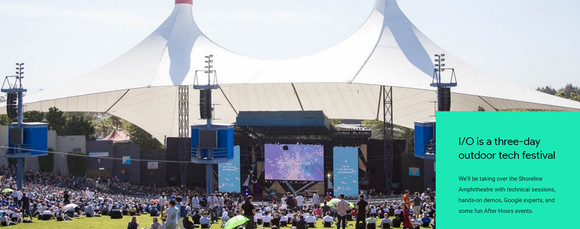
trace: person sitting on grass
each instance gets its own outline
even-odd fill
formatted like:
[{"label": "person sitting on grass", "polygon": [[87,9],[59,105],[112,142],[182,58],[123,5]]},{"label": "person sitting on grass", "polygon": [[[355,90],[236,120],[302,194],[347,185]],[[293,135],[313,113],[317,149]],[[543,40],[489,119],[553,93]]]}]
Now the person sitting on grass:
[{"label": "person sitting on grass", "polygon": [[282,215],[280,218],[279,222],[279,226],[282,227],[286,227],[288,222],[288,218],[287,215]]},{"label": "person sitting on grass", "polygon": [[423,227],[429,227],[430,223],[431,223],[431,219],[427,213],[426,212],[423,216],[422,220],[421,218],[422,226]]},{"label": "person sitting on grass", "polygon": [[202,214],[202,217],[200,219],[201,228],[209,228],[211,227],[210,220],[207,216],[207,212],[204,211]]},{"label": "person sitting on grass", "polygon": [[225,224],[230,218],[227,211],[224,211],[222,214],[221,218],[220,218],[222,222],[221,226],[222,228],[226,225]]},{"label": "person sitting on grass", "polygon": [[128,224],[128,225],[127,229],[138,229],[139,225],[137,222],[137,218],[136,216],[132,216],[131,220]]},{"label": "person sitting on grass", "polygon": [[333,219],[334,221],[333,217],[330,216],[330,212],[326,212],[326,215],[322,218],[323,226],[324,227],[332,227]]},{"label": "person sitting on grass", "polygon": [[400,215],[396,214],[395,213],[395,217],[392,221],[392,226],[395,227],[400,227],[401,223],[402,223],[402,219]]},{"label": "person sitting on grass", "polygon": [[309,215],[307,212],[308,216],[305,219],[305,220],[309,227],[310,227],[314,228],[317,220],[315,216],[313,211],[310,211]]},{"label": "person sitting on grass", "polygon": [[155,216],[159,216],[159,210],[155,207],[151,207],[150,206],[149,211],[150,216],[154,217]]},{"label": "person sitting on grass", "polygon": [[201,214],[199,211],[200,210],[195,210],[191,218],[192,218],[193,223],[197,225],[199,225],[200,224]]},{"label": "person sitting on grass", "polygon": [[59,207],[59,208],[56,212],[55,216],[57,221],[60,221],[71,220],[66,213],[62,208],[63,207]]},{"label": "person sitting on grass", "polygon": [[131,205],[131,206],[128,211],[130,216],[134,216],[137,215],[137,210],[135,206],[136,205]]},{"label": "person sitting on grass", "polygon": [[195,226],[193,222],[188,218],[190,217],[184,217],[183,220],[183,225],[185,229],[191,229],[195,228]]},{"label": "person sitting on grass", "polygon": [[87,217],[94,217],[95,213],[94,208],[92,205],[93,204],[88,203],[84,210],[83,214]]},{"label": "person sitting on grass", "polygon": [[265,212],[265,214],[262,218],[263,227],[271,227],[271,219],[272,219],[270,215],[270,212]]},{"label": "person sitting on grass", "polygon": [[256,226],[257,225],[262,225],[263,223],[263,218],[262,209],[257,209],[253,219]]},{"label": "person sitting on grass", "polygon": [[421,220],[417,219],[411,217],[412,228],[416,229],[420,229],[420,228],[422,224]]},{"label": "person sitting on grass", "polygon": [[274,214],[274,215],[270,221],[272,228],[275,227],[279,227],[280,223],[280,217],[278,213]]},{"label": "person sitting on grass", "polygon": [[435,219],[434,217],[431,223],[430,222],[432,229],[434,229],[436,228],[435,222]]},{"label": "person sitting on grass", "polygon": [[384,213],[384,217],[382,221],[381,222],[380,227],[384,229],[390,228],[392,225],[392,221],[389,217],[389,214],[388,213]]},{"label": "person sitting on grass", "polygon": [[47,209],[43,211],[42,212],[39,216],[39,219],[42,220],[54,220],[55,218],[54,214],[49,210]]},{"label": "person sitting on grass", "polygon": [[369,229],[375,229],[376,227],[376,221],[377,223],[376,215],[375,213],[371,213],[369,218],[366,219],[366,228]]},{"label": "person sitting on grass", "polygon": [[300,220],[300,216],[304,217],[300,214],[298,213],[300,212],[296,212],[293,216],[292,222],[292,226],[296,226],[295,227],[297,226],[297,222]]},{"label": "person sitting on grass", "polygon": [[303,215],[300,215],[299,218],[296,223],[296,229],[307,229],[309,226],[306,222]]},{"label": "person sitting on grass", "polygon": [[123,215],[120,209],[115,205],[113,207],[109,213],[110,219],[119,219],[123,218]]},{"label": "person sitting on grass", "polygon": [[3,226],[9,226],[10,222],[7,216],[7,213],[4,211],[0,211],[0,225]]},{"label": "person sitting on grass", "polygon": [[292,210],[289,210],[287,216],[286,214],[287,220],[287,224],[289,225],[293,224],[294,214]]},{"label": "person sitting on grass", "polygon": [[161,224],[159,222],[157,217],[153,217],[153,221],[150,227],[150,229],[159,229],[161,228]]}]

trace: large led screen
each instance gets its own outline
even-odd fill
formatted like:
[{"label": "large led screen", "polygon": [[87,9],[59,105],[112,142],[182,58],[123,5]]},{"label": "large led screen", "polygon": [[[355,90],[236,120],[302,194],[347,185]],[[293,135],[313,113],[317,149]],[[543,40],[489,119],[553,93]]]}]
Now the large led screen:
[{"label": "large led screen", "polygon": [[218,174],[219,192],[234,192],[241,193],[240,168],[240,146],[234,146],[234,157],[226,162],[218,163]]},{"label": "large led screen", "polygon": [[358,195],[359,182],[358,181],[358,147],[334,147],[333,152],[333,157],[334,167],[333,171],[334,175],[334,188],[337,195],[341,193],[345,194],[345,196],[354,197]]},{"label": "large led screen", "polygon": [[265,179],[270,180],[312,181],[324,181],[324,149],[322,145],[296,145],[290,144],[286,145],[270,144],[265,144]]}]

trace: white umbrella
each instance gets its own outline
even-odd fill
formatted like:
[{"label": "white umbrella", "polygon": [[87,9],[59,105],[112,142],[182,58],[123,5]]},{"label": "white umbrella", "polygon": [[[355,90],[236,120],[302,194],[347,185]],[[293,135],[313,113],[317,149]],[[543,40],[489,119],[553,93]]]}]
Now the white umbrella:
[{"label": "white umbrella", "polygon": [[69,209],[73,209],[79,206],[76,204],[70,203],[72,204],[69,204],[65,205],[62,209],[66,211],[71,210]]}]

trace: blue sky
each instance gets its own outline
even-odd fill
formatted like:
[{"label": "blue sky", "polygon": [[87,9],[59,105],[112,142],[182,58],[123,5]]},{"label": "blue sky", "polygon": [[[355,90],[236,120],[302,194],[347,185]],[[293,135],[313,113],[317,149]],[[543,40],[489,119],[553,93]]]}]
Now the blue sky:
[{"label": "blue sky", "polygon": [[[399,4],[410,19],[418,28],[440,46],[474,66],[498,77],[532,88],[548,85],[558,88],[567,83],[580,84],[580,70],[577,66],[580,61],[580,1],[568,0],[543,1],[539,0],[472,0],[468,1],[454,0],[425,1],[413,0],[400,0]],[[1,76],[14,74],[14,62],[26,62],[24,86],[34,90],[78,76],[106,63],[128,50],[142,40],[160,25],[171,12],[174,5],[172,0],[110,0],[92,1],[54,0],[50,1],[32,0],[0,0],[0,72]],[[313,53],[335,45],[349,36],[366,20],[374,5],[374,0],[194,0],[194,18],[208,37],[220,45],[235,52],[255,57],[284,59]],[[462,70],[456,69],[460,83]]]}]

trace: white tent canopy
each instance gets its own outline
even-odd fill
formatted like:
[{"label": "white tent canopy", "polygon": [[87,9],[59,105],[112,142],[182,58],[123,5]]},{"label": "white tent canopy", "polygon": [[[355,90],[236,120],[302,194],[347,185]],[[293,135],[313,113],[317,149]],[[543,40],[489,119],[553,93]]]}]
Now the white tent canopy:
[{"label": "white tent canopy", "polygon": [[[329,118],[344,119],[379,119],[382,115],[381,84],[393,88],[394,124],[411,127],[414,121],[433,119],[436,96],[435,88],[430,87],[434,66],[432,59],[433,54],[445,52],[420,32],[401,11],[395,0],[376,0],[376,4],[367,21],[352,36],[335,46],[315,54],[302,57],[283,60],[266,60],[247,57],[228,51],[209,40],[196,25],[192,12],[191,0],[176,0],[175,8],[169,17],[150,36],[123,55],[107,64],[62,86],[25,96],[26,110],[38,110],[45,111],[54,106],[64,111],[75,112],[106,112],[134,123],[161,140],[166,136],[178,136],[178,85],[193,85],[195,70],[204,70],[205,55],[213,54],[220,88],[213,93],[213,101],[216,105],[214,117],[221,123],[233,123],[239,111],[318,110],[322,110]],[[458,86],[452,89],[452,110],[469,111],[482,107],[486,110],[525,109],[556,110],[580,110],[580,103],[567,100],[508,83],[478,71],[448,53],[446,63],[457,70]],[[202,123],[199,119],[198,93],[190,92],[190,121]]]}]

